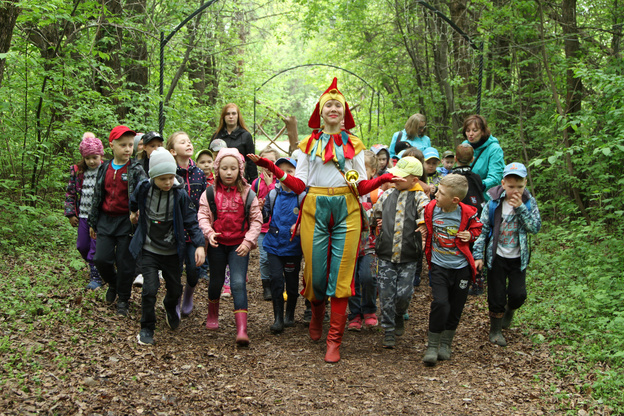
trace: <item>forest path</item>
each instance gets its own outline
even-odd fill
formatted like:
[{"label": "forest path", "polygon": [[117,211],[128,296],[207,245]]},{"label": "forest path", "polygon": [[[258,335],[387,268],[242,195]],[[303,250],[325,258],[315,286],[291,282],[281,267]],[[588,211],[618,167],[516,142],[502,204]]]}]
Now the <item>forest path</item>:
[{"label": "forest path", "polygon": [[140,288],[133,288],[130,318],[116,318],[113,308],[103,304],[103,289],[95,301],[77,292],[68,296],[70,306],[82,309],[83,320],[54,328],[36,321],[32,328],[13,335],[37,351],[43,371],[32,374],[25,368],[24,388],[18,388],[14,380],[7,380],[0,399],[0,414],[168,415],[225,414],[290,414],[357,415],[366,414],[499,415],[532,415],[561,413],[556,396],[550,393],[551,385],[563,389],[562,381],[554,376],[552,361],[546,344],[533,345],[522,328],[514,327],[505,333],[510,346],[502,348],[489,343],[486,296],[469,297],[454,343],[452,359],[429,369],[422,362],[426,340],[430,293],[426,280],[414,294],[404,336],[399,338],[395,350],[381,348],[382,332],[380,328],[345,333],[341,350],[342,361],[333,365],[324,363],[325,341],[312,342],[301,320],[304,307],[302,297],[296,312],[297,325],[278,336],[272,335],[268,327],[273,322],[271,302],[262,301],[257,262],[257,252],[253,252],[249,272],[249,334],[251,343],[248,348],[236,348],[232,299],[221,301],[220,330],[211,333],[204,328],[207,308],[207,280],[200,281],[195,298],[195,309],[190,317],[183,319],[179,329],[173,332],[167,328],[161,303],[157,302],[156,346],[139,346],[136,340],[140,316]]}]

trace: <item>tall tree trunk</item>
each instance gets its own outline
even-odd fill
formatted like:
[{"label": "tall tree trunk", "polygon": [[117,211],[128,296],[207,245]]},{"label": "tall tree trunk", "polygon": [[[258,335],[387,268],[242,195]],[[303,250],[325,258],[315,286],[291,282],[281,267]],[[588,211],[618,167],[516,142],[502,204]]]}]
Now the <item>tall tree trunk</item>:
[{"label": "tall tree trunk", "polygon": [[[127,84],[127,88],[136,92],[141,93],[145,92],[148,84],[148,69],[146,65],[148,57],[147,47],[144,35],[139,31],[130,31],[125,34],[124,43],[132,46],[128,49],[125,61],[127,63],[124,68],[125,78]],[[125,7],[127,12],[129,21],[134,21],[137,26],[142,27],[141,22],[145,20],[146,0],[132,0],[127,3]],[[126,118],[127,114],[132,111],[132,107],[120,106],[117,111],[121,119]]]},{"label": "tall tree trunk", "polygon": [[[11,0],[0,3],[0,54],[8,52],[11,44],[12,36],[16,21],[17,18],[21,11],[17,4],[17,0]],[[0,58],[0,87],[2,84],[4,71],[6,60],[5,58]]]},{"label": "tall tree trunk", "polygon": [[[570,102],[566,103],[566,108],[563,107],[550,66],[546,49],[544,30],[543,11],[541,2],[538,1],[539,6],[540,26],[540,35],[542,46],[542,56],[549,82],[553,98],[556,104],[558,114],[564,118],[566,114],[570,114]],[[562,18],[561,25],[567,28],[563,30],[567,32],[571,28],[576,29],[576,0],[563,0],[562,6],[567,7],[573,6],[567,2],[572,2],[574,8],[571,14],[569,10],[562,13]],[[577,185],[571,185],[570,190],[573,197],[581,214],[589,224],[591,220],[583,202],[580,191]],[[575,169],[570,155],[567,151],[565,157],[567,173],[570,178],[576,178]],[[572,145],[569,129],[563,130],[563,143],[568,150]],[[574,35],[574,29],[569,36],[575,37],[578,43],[578,34]],[[569,83],[567,87],[571,87],[579,86],[579,84]],[[568,89],[567,95],[571,97],[575,96]],[[564,19],[572,19],[572,25],[571,22]],[[569,52],[566,44],[566,54]],[[574,50],[573,46],[570,50],[570,52]],[[578,107],[580,110],[580,102]]]},{"label": "tall tree trunk", "polygon": [[[470,47],[468,43],[461,34],[454,30],[452,35],[453,45],[453,53],[454,65],[459,75],[463,81],[458,88],[459,97],[467,95],[474,97],[477,93],[476,85],[470,81],[471,66],[470,51]],[[449,2],[449,8],[452,21],[465,32],[469,33],[467,14],[466,15],[467,0],[453,0]]]},{"label": "tall tree trunk", "polygon": [[621,44],[623,32],[624,10],[623,12],[624,5],[618,0],[614,0],[613,15],[613,19],[612,32],[613,30],[612,45],[613,55],[617,58],[621,59]]},{"label": "tall tree trunk", "polygon": [[[121,77],[122,76],[120,54],[123,34],[121,29],[109,24],[108,20],[108,16],[121,16],[122,12],[122,6],[120,0],[99,0],[102,7],[98,29],[96,33],[96,49],[107,56],[100,56],[96,59],[110,69],[113,75],[103,74],[96,77],[95,90],[106,97],[110,97],[120,85]],[[119,107],[115,110],[122,119],[125,115],[126,109]],[[116,99],[112,101],[116,105],[120,104]]]}]

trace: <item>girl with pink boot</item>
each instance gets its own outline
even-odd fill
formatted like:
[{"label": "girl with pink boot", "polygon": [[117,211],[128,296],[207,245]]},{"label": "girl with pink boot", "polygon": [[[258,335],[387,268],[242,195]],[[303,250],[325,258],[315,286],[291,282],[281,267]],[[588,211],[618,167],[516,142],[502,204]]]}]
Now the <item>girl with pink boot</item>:
[{"label": "girl with pink boot", "polygon": [[208,295],[209,301],[206,328],[210,330],[218,330],[219,301],[224,282],[226,265],[230,270],[230,283],[234,304],[234,310],[237,331],[236,342],[238,346],[246,346],[250,343],[247,331],[247,322],[248,304],[246,284],[246,277],[249,259],[249,252],[256,247],[262,224],[262,215],[258,200],[244,178],[244,157],[234,148],[225,148],[219,152],[214,162],[216,181],[201,195],[198,215],[199,225],[208,241],[207,254],[211,270]]}]

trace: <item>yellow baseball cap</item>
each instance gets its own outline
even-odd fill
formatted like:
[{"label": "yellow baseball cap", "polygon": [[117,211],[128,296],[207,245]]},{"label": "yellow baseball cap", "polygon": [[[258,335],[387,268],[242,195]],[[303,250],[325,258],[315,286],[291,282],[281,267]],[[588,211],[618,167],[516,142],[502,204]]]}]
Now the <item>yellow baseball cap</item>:
[{"label": "yellow baseball cap", "polygon": [[405,177],[411,175],[419,177],[423,175],[423,169],[422,165],[420,161],[414,157],[410,156],[407,156],[400,159],[393,168],[389,169],[389,173],[399,177]]}]

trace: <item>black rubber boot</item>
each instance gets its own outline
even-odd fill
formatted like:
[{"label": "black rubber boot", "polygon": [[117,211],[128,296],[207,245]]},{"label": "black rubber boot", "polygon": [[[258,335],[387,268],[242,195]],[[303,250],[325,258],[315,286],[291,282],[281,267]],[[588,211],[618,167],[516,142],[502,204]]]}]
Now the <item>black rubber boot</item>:
[{"label": "black rubber boot", "polygon": [[271,325],[270,329],[273,334],[277,334],[283,332],[284,328],[284,303],[283,298],[277,297],[273,297],[273,304],[274,316],[275,322]]},{"label": "black rubber boot", "polygon": [[272,300],[270,280],[266,279],[262,279],[263,295],[263,299],[266,301],[270,301]]},{"label": "black rubber boot", "polygon": [[298,295],[288,296],[286,304],[286,308],[284,320],[284,327],[293,327],[295,324],[294,317],[297,303],[297,299]]},{"label": "black rubber boot", "polygon": [[503,318],[498,318],[490,317],[491,324],[489,336],[489,341],[500,346],[507,346],[506,341],[502,333],[502,322]]},{"label": "black rubber boot", "polygon": [[512,322],[516,309],[511,309],[507,306],[506,305],[505,312],[505,313],[502,319],[502,328],[507,330],[510,326]]}]

